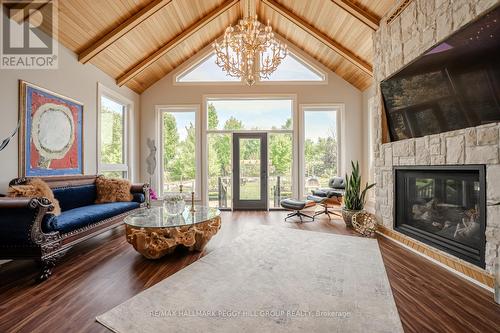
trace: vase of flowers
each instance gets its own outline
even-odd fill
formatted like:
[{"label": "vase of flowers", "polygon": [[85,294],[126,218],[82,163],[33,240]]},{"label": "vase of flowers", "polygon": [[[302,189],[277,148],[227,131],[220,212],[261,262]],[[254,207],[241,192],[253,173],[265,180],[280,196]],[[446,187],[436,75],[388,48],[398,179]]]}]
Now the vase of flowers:
[{"label": "vase of flowers", "polygon": [[369,186],[367,182],[363,191],[361,191],[361,176],[359,170],[359,163],[351,161],[352,171],[350,176],[346,175],[346,182],[345,191],[343,199],[342,216],[347,227],[352,227],[352,217],[357,213],[363,210],[364,208],[366,192],[374,186],[375,186],[375,183],[370,185]]},{"label": "vase of flowers", "polygon": [[182,214],[185,208],[185,202],[184,195],[181,193],[169,193],[164,196],[164,200],[163,205],[168,215],[174,216]]}]

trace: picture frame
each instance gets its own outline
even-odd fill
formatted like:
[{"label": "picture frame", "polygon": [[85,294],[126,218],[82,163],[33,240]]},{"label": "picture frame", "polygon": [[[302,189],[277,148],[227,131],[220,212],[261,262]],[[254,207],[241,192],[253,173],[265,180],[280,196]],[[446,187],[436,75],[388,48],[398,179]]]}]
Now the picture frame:
[{"label": "picture frame", "polygon": [[51,91],[20,79],[19,84],[19,111],[20,115],[19,156],[19,176],[24,177],[30,177],[76,175],[84,175],[84,143],[83,139],[84,119],[84,104],[73,99]]}]

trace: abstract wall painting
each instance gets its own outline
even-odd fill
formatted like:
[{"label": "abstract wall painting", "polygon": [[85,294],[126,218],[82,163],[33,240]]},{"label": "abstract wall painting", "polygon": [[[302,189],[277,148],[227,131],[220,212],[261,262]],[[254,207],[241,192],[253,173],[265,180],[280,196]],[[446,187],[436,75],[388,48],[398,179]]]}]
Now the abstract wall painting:
[{"label": "abstract wall painting", "polygon": [[78,175],[83,174],[84,155],[83,150],[83,104],[79,102],[24,81],[20,81],[20,117],[21,121],[19,170],[20,176],[45,176]]}]

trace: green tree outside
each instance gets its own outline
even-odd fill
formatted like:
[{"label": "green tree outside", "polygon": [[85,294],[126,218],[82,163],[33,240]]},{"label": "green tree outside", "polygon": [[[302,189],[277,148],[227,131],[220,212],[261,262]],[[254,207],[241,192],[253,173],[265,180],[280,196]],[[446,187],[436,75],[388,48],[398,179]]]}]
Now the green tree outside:
[{"label": "green tree outside", "polygon": [[105,107],[103,107],[101,111],[101,162],[107,164],[123,164],[123,114],[115,112]]},{"label": "green tree outside", "polygon": [[176,152],[176,148],[179,142],[179,136],[176,121],[174,115],[167,113],[163,113],[163,152],[164,166],[168,166],[169,162],[173,160]]},{"label": "green tree outside", "polygon": [[[194,123],[186,127],[188,135],[181,141],[174,115],[165,112],[163,119],[164,132],[164,150],[165,182],[178,182],[182,180],[194,180],[196,172],[196,139]],[[329,178],[337,173],[337,144],[333,130],[331,135],[319,138],[315,141],[309,139],[305,141],[304,153],[306,170],[306,177],[315,177],[323,180]],[[231,150],[232,138],[231,134],[223,133],[210,133],[208,137],[208,151],[209,191],[217,191],[217,184],[218,178],[228,179],[232,171]],[[282,180],[291,178],[291,167],[293,159],[293,142],[291,133],[271,133],[269,137],[268,147],[269,159],[269,176],[274,177],[281,176]],[[252,161],[260,160],[260,145],[258,140],[244,140],[240,152],[241,159],[246,161],[245,172],[252,175],[259,173],[253,168],[258,168],[258,163]],[[219,126],[219,121],[216,109],[212,103],[208,105],[208,130],[216,130]],[[233,116],[226,120],[222,128],[231,131],[244,130],[244,123]],[[116,159],[120,144],[119,140],[111,147],[106,147],[109,151],[111,156]],[[113,117],[113,131],[120,132],[121,117]],[[292,119],[288,117],[280,128],[286,130],[292,130]]]}]

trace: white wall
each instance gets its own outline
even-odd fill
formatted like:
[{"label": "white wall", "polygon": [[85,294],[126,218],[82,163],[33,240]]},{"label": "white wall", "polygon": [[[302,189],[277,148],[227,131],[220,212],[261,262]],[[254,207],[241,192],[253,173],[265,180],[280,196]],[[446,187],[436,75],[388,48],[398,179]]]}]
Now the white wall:
[{"label": "white wall", "polygon": [[[293,84],[286,85],[282,84],[257,84],[253,86],[220,84],[206,85],[173,85],[173,79],[178,72],[188,67],[200,57],[192,58],[189,62],[163,78],[145,91],[141,96],[141,146],[146,147],[146,138],[155,138],[155,105],[198,104],[203,107],[203,95],[232,94],[292,94],[297,96],[297,104],[341,103],[345,105],[344,126],[345,130],[344,147],[344,161],[346,165],[350,165],[350,160],[358,160],[363,164],[363,147],[362,92],[297,49],[292,51],[328,74],[328,83],[303,85]],[[141,180],[148,179],[145,162],[141,166]],[[148,152],[143,148],[141,161],[144,161]],[[200,55],[207,51],[203,50]]]},{"label": "white wall", "polygon": [[[139,107],[140,103],[140,96],[128,88],[120,88],[115,84],[115,80],[91,64],[84,65],[79,63],[75,54],[59,44],[59,68],[55,70],[0,70],[0,139],[5,138],[15,127],[18,121],[18,80],[24,80],[76,100],[84,104],[84,174],[93,174],[97,173],[96,143],[97,135],[96,131],[97,113],[97,83],[99,82],[112,89],[134,102],[135,108],[131,129],[131,137],[139,137],[140,127]],[[18,176],[18,135],[0,154],[0,193],[5,193],[10,180]],[[135,166],[131,180],[139,180],[139,155],[140,147],[135,143],[131,159]]]}]

